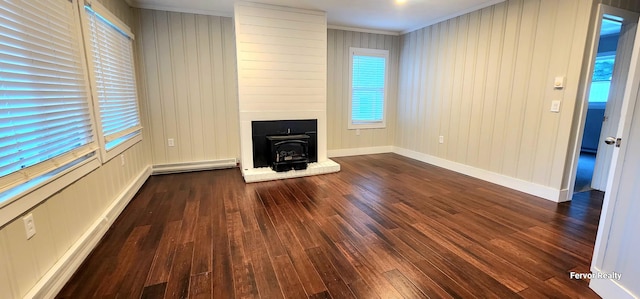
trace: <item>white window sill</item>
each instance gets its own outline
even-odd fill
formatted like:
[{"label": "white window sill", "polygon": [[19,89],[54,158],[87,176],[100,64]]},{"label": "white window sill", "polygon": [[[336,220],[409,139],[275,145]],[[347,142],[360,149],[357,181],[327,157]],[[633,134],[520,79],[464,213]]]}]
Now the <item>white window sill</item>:
[{"label": "white window sill", "polygon": [[384,123],[362,123],[360,124],[349,124],[348,127],[349,130],[364,129],[381,129],[386,128],[386,124]]},{"label": "white window sill", "polygon": [[113,148],[108,150],[101,149],[102,163],[104,164],[111,160],[142,140],[142,131],[140,130],[137,135],[130,138],[118,145]]},{"label": "white window sill", "polygon": [[97,159],[97,155],[94,155],[78,162],[68,167],[61,170],[57,170],[14,188],[6,191],[0,194],[0,227],[4,226],[61,190],[99,167],[101,162]]}]

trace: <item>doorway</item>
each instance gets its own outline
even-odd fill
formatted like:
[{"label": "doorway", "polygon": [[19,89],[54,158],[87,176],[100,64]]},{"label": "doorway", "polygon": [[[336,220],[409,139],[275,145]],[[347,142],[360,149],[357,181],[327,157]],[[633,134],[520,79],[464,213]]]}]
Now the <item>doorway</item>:
[{"label": "doorway", "polygon": [[620,38],[620,32],[622,28],[622,22],[608,17],[604,15],[600,29],[600,36],[598,44],[597,54],[594,65],[591,84],[588,99],[588,105],[578,163],[578,167],[574,189],[574,193],[578,193],[588,191],[593,189],[603,191],[597,183],[593,179],[602,128],[606,113],[606,105],[609,99],[617,50]]},{"label": "doorway", "polygon": [[575,179],[572,183],[573,194],[595,190],[605,192],[614,147],[604,143],[608,136],[615,136],[622,111],[622,100],[627,82],[638,20],[638,14],[604,5],[599,5],[597,25],[593,41],[594,47],[591,55],[590,76],[586,78],[589,89],[584,98],[583,107],[581,133],[581,142],[576,144],[574,169]]}]

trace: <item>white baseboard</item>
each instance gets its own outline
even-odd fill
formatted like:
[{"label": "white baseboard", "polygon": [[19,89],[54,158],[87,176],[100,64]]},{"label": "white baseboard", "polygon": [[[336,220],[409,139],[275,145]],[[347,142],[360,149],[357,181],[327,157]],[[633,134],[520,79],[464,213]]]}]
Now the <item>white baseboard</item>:
[{"label": "white baseboard", "polygon": [[[543,198],[551,201],[558,202],[565,199],[567,190],[560,190],[511,177],[486,170],[448,160],[422,153],[398,147],[394,147],[394,152],[400,155],[450,170],[467,175],[512,189]],[[560,196],[565,193],[564,197]]]},{"label": "white baseboard", "polygon": [[162,174],[175,173],[197,171],[216,169],[232,168],[237,166],[237,161],[235,158],[226,159],[205,161],[182,163],[153,165],[153,175]]},{"label": "white baseboard", "polygon": [[[605,299],[613,298],[618,299],[629,299],[638,298],[629,291],[619,284],[618,281],[610,279],[592,279],[589,284],[589,287],[601,297]],[[595,273],[595,271],[592,272]]]},{"label": "white baseboard", "polygon": [[353,148],[346,149],[328,150],[328,157],[342,157],[351,156],[366,155],[373,154],[390,153],[394,152],[394,146],[379,146],[377,147]]},{"label": "white baseboard", "polygon": [[101,239],[118,216],[135,195],[152,173],[151,167],[147,167],[135,178],[104,212],[90,227],[69,249],[35,285],[26,295],[24,298],[53,298],[64,286]]},{"label": "white baseboard", "polygon": [[569,189],[561,189],[559,193],[557,202],[565,202],[570,201],[572,200],[572,196],[569,195]]}]

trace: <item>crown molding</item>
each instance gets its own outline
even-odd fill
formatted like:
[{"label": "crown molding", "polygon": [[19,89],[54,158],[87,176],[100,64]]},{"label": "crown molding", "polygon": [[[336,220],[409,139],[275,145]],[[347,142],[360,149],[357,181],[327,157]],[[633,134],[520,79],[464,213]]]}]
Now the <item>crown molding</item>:
[{"label": "crown molding", "polygon": [[495,5],[506,1],[504,0],[491,0],[476,6],[463,10],[457,12],[447,16],[433,20],[427,22],[419,26],[414,27],[411,29],[403,31],[399,34],[403,35],[423,28],[424,28],[441,22],[461,16],[472,12],[480,10],[487,7]]},{"label": "crown molding", "polygon": [[348,31],[359,32],[377,34],[396,36],[400,36],[400,32],[396,31],[389,31],[383,30],[369,29],[357,27],[346,26],[334,25],[328,24],[327,29],[331,29]]},{"label": "crown molding", "polygon": [[185,8],[172,6],[161,5],[145,4],[140,4],[133,0],[124,0],[132,7],[143,9],[155,10],[164,11],[174,12],[195,14],[215,16],[228,17],[234,17],[233,12],[228,12],[212,10],[198,9]]}]

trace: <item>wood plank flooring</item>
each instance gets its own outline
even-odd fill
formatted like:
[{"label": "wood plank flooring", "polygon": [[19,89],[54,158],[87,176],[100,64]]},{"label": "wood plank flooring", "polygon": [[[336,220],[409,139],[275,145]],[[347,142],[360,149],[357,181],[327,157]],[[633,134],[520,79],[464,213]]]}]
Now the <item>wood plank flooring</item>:
[{"label": "wood plank flooring", "polygon": [[588,272],[603,196],[597,192],[579,194],[573,202],[557,204],[393,154],[337,158],[343,170],[335,174],[245,185],[238,169],[209,171],[151,177],[113,225],[104,238],[59,294],[58,298],[326,298],[599,298],[588,287],[587,281],[569,279],[569,271]]}]

